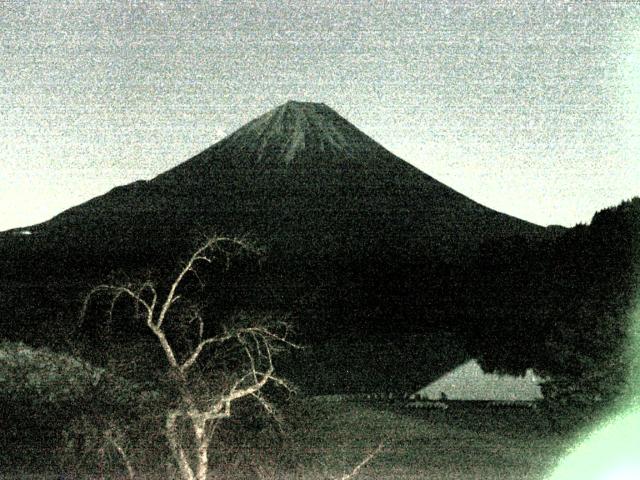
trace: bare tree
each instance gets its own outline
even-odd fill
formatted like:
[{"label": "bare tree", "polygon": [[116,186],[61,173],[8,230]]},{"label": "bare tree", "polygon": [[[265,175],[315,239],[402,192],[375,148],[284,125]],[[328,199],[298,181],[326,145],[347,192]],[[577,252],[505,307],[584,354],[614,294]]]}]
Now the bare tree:
[{"label": "bare tree", "polygon": [[[276,375],[273,361],[274,355],[284,347],[298,347],[289,340],[290,326],[285,322],[268,316],[238,323],[221,328],[221,333],[211,336],[205,334],[206,326],[201,308],[177,309],[176,305],[181,301],[181,291],[188,276],[193,275],[200,281],[196,268],[200,265],[221,261],[228,266],[232,256],[239,251],[256,251],[252,245],[240,239],[220,236],[206,240],[184,264],[164,294],[155,283],[149,280],[140,283],[102,284],[92,289],[85,299],[82,311],[83,318],[92,299],[98,295],[107,295],[110,300],[110,316],[119,298],[126,298],[135,304],[137,317],[144,322],[162,349],[168,367],[166,377],[178,385],[176,399],[164,414],[165,434],[182,480],[205,480],[209,472],[209,452],[212,433],[219,421],[232,416],[234,403],[242,399],[252,398],[270,414],[274,414],[274,407],[263,394],[264,387],[271,383],[289,389],[288,383]],[[198,364],[213,357],[206,352],[233,347],[240,351],[243,360],[222,385],[213,393],[200,382]],[[191,327],[194,341],[186,347],[176,341],[176,337],[168,334],[167,325],[175,320]],[[133,479],[134,471],[120,442],[115,442],[110,431],[108,438],[125,461],[129,476]],[[191,438],[186,438],[181,432],[185,427],[190,433]]]}]

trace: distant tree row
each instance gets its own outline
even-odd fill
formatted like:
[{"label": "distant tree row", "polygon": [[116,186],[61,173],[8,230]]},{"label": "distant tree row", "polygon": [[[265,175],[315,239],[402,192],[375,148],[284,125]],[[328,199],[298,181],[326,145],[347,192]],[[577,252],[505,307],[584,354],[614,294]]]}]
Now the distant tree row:
[{"label": "distant tree row", "polygon": [[490,275],[480,275],[477,281],[487,298],[503,299],[503,305],[485,313],[473,342],[473,350],[481,359],[484,367],[495,371],[520,372],[527,366],[532,366],[551,381],[543,385],[544,396],[559,405],[576,406],[579,410],[588,411],[589,407],[614,401],[624,389],[629,360],[626,356],[630,327],[630,312],[640,281],[640,197],[597,213],[589,226],[579,225],[569,230],[552,242],[534,244],[496,245],[496,249],[504,253],[484,256],[486,263],[476,271],[486,270]]}]

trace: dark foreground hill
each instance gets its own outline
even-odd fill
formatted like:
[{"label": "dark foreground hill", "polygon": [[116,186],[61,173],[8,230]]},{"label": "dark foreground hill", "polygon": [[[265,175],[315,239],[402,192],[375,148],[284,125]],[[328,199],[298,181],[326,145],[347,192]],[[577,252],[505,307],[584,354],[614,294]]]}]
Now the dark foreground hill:
[{"label": "dark foreground hill", "polygon": [[[366,390],[385,388],[416,388],[482,348],[483,322],[514,337],[534,313],[508,293],[510,274],[523,276],[515,291],[546,276],[555,240],[561,234],[497,212],[472,201],[393,155],[324,104],[289,102],[256,119],[193,158],[151,180],[128,184],[66,211],[45,223],[0,234],[0,259],[3,263],[3,336],[44,344],[67,330],[78,310],[80,295],[115,269],[132,274],[141,269],[166,278],[203,234],[248,235],[267,250],[267,259],[260,269],[245,266],[231,272],[226,283],[211,285],[214,319],[237,309],[267,309],[291,312],[303,342],[310,347],[283,367],[304,388],[314,391]],[[520,256],[504,258],[510,244],[541,255],[520,264]],[[126,322],[117,327],[130,336]],[[502,266],[499,279],[491,270]]]}]

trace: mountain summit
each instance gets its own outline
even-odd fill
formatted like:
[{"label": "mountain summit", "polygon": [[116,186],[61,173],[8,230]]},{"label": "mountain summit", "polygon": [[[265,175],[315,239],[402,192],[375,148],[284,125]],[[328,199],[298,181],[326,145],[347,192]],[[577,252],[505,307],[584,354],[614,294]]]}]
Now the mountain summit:
[{"label": "mountain summit", "polygon": [[324,104],[290,101],[285,104],[272,110],[252,121],[229,137],[228,142],[234,146],[241,145],[248,151],[252,152],[257,162],[264,161],[268,163],[275,162],[288,165],[295,161],[303,160],[309,153],[330,157],[341,156],[357,157],[358,152],[366,145],[361,142],[363,134]]},{"label": "mountain summit", "polygon": [[316,173],[323,171],[332,176],[346,170],[381,168],[375,163],[376,159],[393,157],[388,151],[323,103],[289,101],[256,118],[191,160],[178,167],[179,171],[197,168],[198,162],[212,162],[217,156],[224,160],[219,163],[220,168],[250,169],[254,175],[263,172],[270,174],[278,174],[310,171]]}]

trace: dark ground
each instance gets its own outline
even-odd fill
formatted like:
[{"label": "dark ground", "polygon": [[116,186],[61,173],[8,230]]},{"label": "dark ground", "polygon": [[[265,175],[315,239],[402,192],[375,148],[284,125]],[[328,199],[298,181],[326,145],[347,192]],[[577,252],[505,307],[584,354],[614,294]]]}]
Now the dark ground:
[{"label": "dark ground", "polygon": [[[401,404],[389,404],[369,402],[335,402],[314,398],[307,398],[296,402],[285,411],[285,434],[276,441],[262,441],[262,446],[239,443],[212,448],[214,461],[218,458],[212,469],[223,478],[294,479],[335,479],[348,472],[381,443],[383,448],[360,472],[359,479],[411,479],[492,480],[497,479],[532,480],[546,478],[571,443],[571,434],[556,430],[540,409],[490,408],[483,404],[452,402],[447,410],[416,410],[404,408]],[[41,461],[36,473],[16,466],[11,472],[6,471],[0,478],[100,478],[99,472],[79,477],[56,477],[59,473],[55,466]],[[40,447],[47,456],[47,434],[43,431]]]}]

